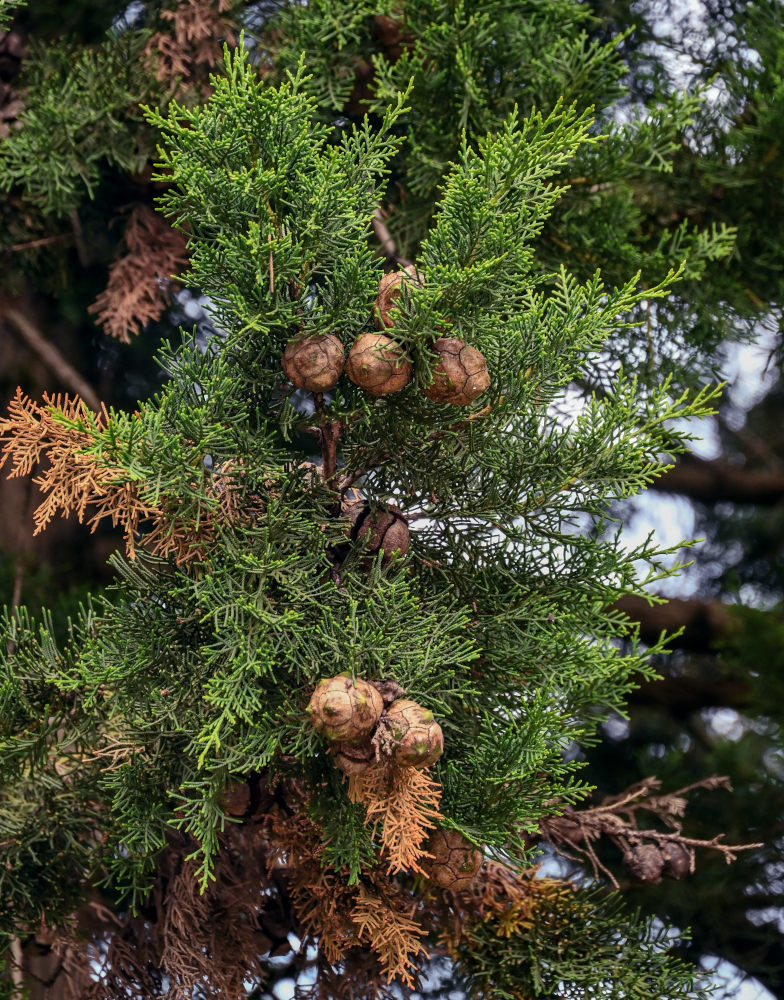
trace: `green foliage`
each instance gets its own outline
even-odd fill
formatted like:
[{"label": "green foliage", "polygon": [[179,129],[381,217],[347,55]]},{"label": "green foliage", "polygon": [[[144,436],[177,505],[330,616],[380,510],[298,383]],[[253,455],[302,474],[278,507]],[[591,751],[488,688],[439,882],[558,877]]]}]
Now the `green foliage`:
[{"label": "green foliage", "polygon": [[295,67],[306,52],[310,76],[307,82],[307,90],[315,99],[317,108],[340,108],[348,101],[356,83],[354,67],[367,52],[367,44],[371,35],[375,16],[394,14],[395,0],[363,0],[341,7],[330,0],[315,0],[309,4],[306,18],[295,4],[282,3],[276,13],[272,35],[264,40],[275,47],[276,64],[283,67]]},{"label": "green foliage", "polygon": [[349,885],[358,884],[363,870],[373,864],[375,857],[375,849],[370,830],[365,821],[365,807],[360,803],[353,803],[348,799],[345,782],[334,767],[327,765],[322,757],[314,757],[310,768],[316,793],[309,807],[309,816],[323,828],[324,849],[322,859],[324,866],[345,874]]},{"label": "green foliage", "polygon": [[71,697],[63,688],[73,663],[68,653],[61,653],[51,640],[51,621],[45,613],[42,624],[35,626],[24,609],[2,614],[3,643],[8,652],[0,667],[0,751],[2,755],[2,798],[0,802],[0,841],[4,846],[4,863],[0,872],[0,935],[8,936],[25,926],[33,926],[40,916],[42,901],[54,920],[67,914],[84,891],[84,879],[90,870],[100,812],[93,800],[96,766],[89,764],[87,755],[96,735],[94,721],[83,718],[79,699]]},{"label": "green foliage", "polygon": [[576,1000],[598,996],[627,1000],[652,998],[708,997],[708,992],[696,987],[694,970],[668,953],[673,939],[665,928],[624,912],[617,899],[609,898],[600,891],[581,889],[570,895],[556,895],[546,904],[539,903],[532,918],[521,920],[522,927],[501,938],[491,924],[479,924],[469,932],[470,944],[459,952],[458,963],[469,975],[477,995],[510,998],[525,996],[554,1000],[561,997]]},{"label": "green foliage", "polygon": [[[651,285],[689,259],[682,296],[661,307],[667,320],[647,327],[646,351],[640,352],[634,338],[616,330],[605,349],[654,385],[663,370],[694,384],[712,364],[704,351],[725,335],[747,335],[740,316],[718,318],[711,303],[727,280],[727,262],[737,234],[722,215],[696,221],[679,207],[689,199],[680,177],[685,145],[697,122],[703,131],[714,127],[703,110],[705,89],[697,84],[689,94],[660,92],[641,109],[628,106],[626,68],[619,52],[632,48],[628,25],[610,32],[588,6],[567,0],[554,4],[537,0],[521,3],[431,0],[396,5],[386,18],[369,19],[364,3],[321,2],[317,5],[287,4],[271,19],[264,42],[278,75],[293,67],[304,50],[314,73],[308,86],[325,121],[354,121],[365,110],[378,117],[397,92],[412,83],[409,109],[396,126],[408,141],[392,165],[392,183],[386,193],[388,223],[404,256],[418,256],[442,187],[464,143],[476,150],[487,133],[500,131],[511,114],[518,127],[538,108],[546,119],[560,103],[594,111],[593,144],[582,143],[557,166],[557,181],[563,196],[548,216],[536,248],[536,268],[546,273],[565,263],[576,277],[586,280],[598,266],[609,283],[621,284],[639,269]],[[328,27],[335,21],[350,22],[351,30],[340,36]],[[640,326],[647,319],[637,310]]]},{"label": "green foliage", "polygon": [[[345,378],[306,413],[282,378],[279,355],[292,336],[333,333],[347,346],[369,328],[381,266],[366,244],[372,216],[401,140],[392,133],[407,111],[402,93],[375,130],[370,123],[339,133],[318,122],[302,68],[277,90],[262,83],[240,45],[204,105],[145,112],[161,133],[162,208],[188,233],[192,264],[187,279],[210,295],[223,331],[202,354],[190,344],[162,356],[171,378],[135,415],[112,412],[105,427],[94,417],[50,416],[75,439],[78,468],[112,469],[113,485],[168,517],[171,541],[181,532],[202,546],[190,562],[139,551],[134,561],[115,557],[116,587],[84,610],[61,653],[46,622],[39,631],[8,617],[0,641],[4,687],[0,773],[16,794],[32,771],[45,773],[57,789],[57,760],[76,754],[68,822],[55,819],[2,876],[0,903],[29,923],[26,868],[75,843],[82,824],[93,827],[89,877],[138,908],[148,892],[169,831],[181,828],[193,838],[202,890],[209,885],[228,819],[222,797],[231,777],[270,770],[296,781],[308,794],[310,815],[323,824],[324,861],[354,885],[366,867],[383,864],[382,848],[348,798],[304,710],[316,682],[345,670],[373,681],[393,678],[443,722],[447,748],[440,765],[445,820],[518,867],[529,859],[522,837],[560,796],[571,802],[584,793],[563,753],[571,741],[592,739],[597,720],[619,708],[637,676],[652,673],[626,622],[607,608],[618,597],[675,571],[651,539],[630,550],[608,520],[611,503],[644,489],[688,439],[672,422],[710,412],[715,392],[676,393],[669,378],[644,395],[634,377],[615,371],[607,389],[569,414],[569,386],[584,377],[613,330],[636,331],[634,311],[664,296],[680,275],[672,271],[645,289],[636,275],[616,285],[540,268],[533,248],[564,189],[554,179],[579,150],[596,144],[586,112],[559,102],[549,114],[509,115],[495,132],[460,149],[418,260],[426,283],[406,290],[391,332],[416,366],[414,380],[397,395],[373,400]],[[495,938],[466,962],[482,988],[554,991],[561,980],[578,995],[607,982],[616,996],[684,996],[689,976],[663,956],[657,936],[619,928],[618,915],[576,905],[541,919],[525,942]],[[463,410],[432,402],[420,392],[433,376],[433,334],[458,336],[481,350],[489,364],[491,388]],[[356,487],[373,509],[395,502],[411,524],[411,551],[385,565],[350,538],[340,492]],[[328,427],[340,429],[336,476],[315,465],[305,440],[323,444]],[[67,904],[48,884],[38,906],[56,912]],[[15,832],[22,830],[7,797],[0,801],[0,817]],[[566,951],[557,938],[568,925],[584,944]],[[220,517],[230,488],[236,514]],[[481,970],[492,957],[493,978]]]},{"label": "green foliage", "polygon": [[294,331],[328,333],[360,326],[380,271],[364,241],[388,161],[400,143],[387,134],[403,110],[403,98],[389,111],[380,130],[374,132],[367,124],[335,146],[327,146],[328,128],[312,123],[313,103],[301,94],[304,73],[302,68],[276,92],[265,86],[246,59],[227,57],[227,76],[214,79],[215,92],[207,106],[190,109],[173,102],[166,118],[148,110],[147,119],[161,130],[169,146],[161,149],[161,177],[179,184],[160,198],[166,214],[188,227],[192,280],[214,298],[218,320],[236,332],[241,323],[245,340],[264,343],[265,351],[248,370],[258,370],[258,390],[269,387],[270,348],[277,362],[282,349],[281,334]]},{"label": "green foliage", "polygon": [[439,772],[444,794],[442,811],[464,835],[517,865],[523,857],[530,863],[525,844],[524,832],[536,830],[536,819],[547,812],[555,795],[563,801],[577,801],[585,795],[586,787],[574,780],[575,772],[583,765],[567,756],[570,732],[575,735],[570,718],[556,708],[557,695],[545,688],[539,688],[533,692],[521,691],[515,699],[516,704],[501,706],[492,715],[487,709],[473,720],[460,716],[461,733],[454,733],[448,723],[444,728],[448,744],[458,743],[458,749],[448,755]]},{"label": "green foliage", "polygon": [[25,62],[25,108],[20,117],[21,126],[0,144],[0,189],[7,191],[18,185],[30,203],[44,212],[65,215],[77,208],[86,195],[94,196],[105,163],[131,173],[142,170],[152,150],[151,134],[142,126],[141,113],[135,107],[150,94],[151,81],[142,54],[148,35],[133,31],[89,50],[61,42],[35,48]]}]

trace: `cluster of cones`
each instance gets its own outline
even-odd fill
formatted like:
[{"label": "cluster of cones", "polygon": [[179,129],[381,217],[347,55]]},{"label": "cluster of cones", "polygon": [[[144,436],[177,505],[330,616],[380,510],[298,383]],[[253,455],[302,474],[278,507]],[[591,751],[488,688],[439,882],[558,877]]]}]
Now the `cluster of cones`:
[{"label": "cluster of cones", "polygon": [[382,757],[391,757],[397,765],[419,768],[430,766],[440,757],[444,747],[442,731],[432,712],[412,700],[400,696],[405,693],[395,682],[373,683],[345,674],[321,680],[313,692],[307,710],[314,728],[328,740],[336,766],[349,775],[360,773]]},{"label": "cluster of cones", "polygon": [[[382,396],[401,391],[412,378],[413,366],[401,345],[385,332],[359,334],[346,358],[343,345],[337,336],[330,334],[294,337],[287,345],[281,360],[282,369],[291,383],[299,388],[318,393],[333,390],[344,370],[350,380],[373,396]],[[439,337],[430,345],[437,358],[431,384],[423,391],[428,398],[436,402],[466,406],[488,388],[490,382],[486,360],[480,351],[456,337]],[[400,298],[405,281],[416,287],[423,287],[424,278],[411,264],[403,270],[387,274],[381,279],[373,312],[376,329],[385,330],[393,326],[392,310]]]},{"label": "cluster of cones", "polygon": [[663,876],[677,880],[684,878],[694,868],[693,852],[686,846],[676,841],[665,841],[661,844],[647,843],[639,843],[629,844],[624,852],[623,861],[628,872],[636,881],[647,883],[658,883]]},{"label": "cluster of cones", "polygon": [[[319,681],[306,710],[316,731],[327,739],[335,766],[349,776],[360,774],[382,760],[396,767],[427,768],[438,760],[444,749],[443,733],[432,712],[415,701],[404,697],[405,691],[394,681],[370,682],[344,674]],[[458,890],[469,887],[482,866],[482,853],[454,829],[437,828],[425,846],[429,860],[425,868],[430,879],[443,888]]]}]

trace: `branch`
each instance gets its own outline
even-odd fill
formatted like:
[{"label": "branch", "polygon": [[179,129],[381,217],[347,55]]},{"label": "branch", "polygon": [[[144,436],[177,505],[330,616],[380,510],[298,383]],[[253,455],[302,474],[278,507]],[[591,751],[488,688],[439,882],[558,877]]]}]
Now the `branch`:
[{"label": "branch", "polygon": [[723,501],[739,503],[752,503],[769,506],[784,501],[784,471],[756,471],[743,466],[734,465],[722,458],[706,460],[689,453],[680,457],[674,467],[650,484],[651,489],[662,492],[680,494],[701,502],[712,503]]},{"label": "branch", "polygon": [[24,993],[23,956],[21,941],[18,937],[12,936],[10,944],[9,962],[11,978],[13,985],[12,1000],[22,1000]]},{"label": "branch", "polygon": [[[605,836],[623,851],[624,864],[638,881],[657,883],[663,875],[679,880],[695,870],[695,848],[708,848],[720,852],[728,864],[734,861],[739,852],[757,849],[765,845],[760,843],[733,845],[724,844],[722,832],[709,839],[693,838],[682,833],[682,820],[688,804],[687,793],[699,789],[713,790],[721,788],[732,790],[727,777],[713,776],[697,781],[666,794],[659,794],[660,780],[650,775],[617,796],[606,797],[599,806],[578,810],[567,804],[563,806],[561,814],[542,818],[539,823],[540,834],[564,857],[590,863],[596,879],[603,873],[616,888],[621,888],[614,874],[597,856],[592,843]],[[664,829],[637,826],[637,820],[640,813],[656,818]]]},{"label": "branch", "polygon": [[[385,453],[364,465],[349,471],[339,478],[337,488],[340,493],[344,493],[362,477],[375,468],[385,464],[393,457],[392,453]],[[466,428],[475,420],[484,417],[491,412],[493,404],[489,404],[482,409],[471,414],[466,418],[446,428],[432,432],[425,437],[423,443],[431,443],[451,434]],[[503,395],[498,401],[499,406],[503,401]]]},{"label": "branch", "polygon": [[746,425],[736,429],[729,426],[720,413],[716,417],[717,424],[723,433],[734,438],[739,441],[747,453],[754,456],[764,464],[768,471],[779,471],[784,470],[784,462],[766,442]]},{"label": "branch", "polygon": [[322,465],[321,470],[324,483],[331,487],[334,483],[337,472],[337,445],[344,426],[340,420],[331,419],[326,416],[324,409],[323,394],[318,392],[315,396],[315,406],[318,417],[322,457]]},{"label": "branch", "polygon": [[54,243],[67,241],[73,239],[73,235],[68,233],[64,233],[36,239],[15,244],[0,248],[0,252],[9,252],[7,253],[19,252],[28,249],[32,249],[52,244]]},{"label": "branch", "polygon": [[[647,644],[657,641],[662,631],[671,632],[683,629],[670,640],[670,648],[698,654],[657,680],[647,682],[629,694],[629,704],[662,705],[677,720],[686,720],[695,712],[705,708],[728,706],[742,711],[760,696],[760,686],[741,665],[733,666],[731,658],[717,659],[704,654],[712,654],[723,640],[736,641],[749,626],[739,613],[741,609],[715,601],[704,601],[693,599],[672,599],[663,605],[650,606],[644,598],[628,595],[613,603],[612,609],[621,611],[640,625],[640,636]],[[769,612],[778,621],[777,612]]]},{"label": "branch", "polygon": [[28,345],[59,380],[82,398],[89,407],[96,411],[100,410],[101,403],[96,392],[92,387],[66,359],[54,345],[48,341],[32,322],[20,311],[10,306],[5,306],[0,311],[0,320],[4,319],[13,325]]}]

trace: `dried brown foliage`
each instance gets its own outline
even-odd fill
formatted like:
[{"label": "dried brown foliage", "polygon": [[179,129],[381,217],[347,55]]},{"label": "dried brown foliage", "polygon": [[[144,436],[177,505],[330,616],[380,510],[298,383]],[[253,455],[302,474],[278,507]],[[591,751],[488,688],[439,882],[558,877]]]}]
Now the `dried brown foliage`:
[{"label": "dried brown foliage", "polygon": [[187,259],[185,237],[146,205],[137,205],[130,214],[123,239],[125,252],[111,265],[107,287],[89,308],[107,333],[124,343],[129,343],[132,335],[137,335],[148,323],[160,318],[169,303],[171,286],[170,277],[182,269]]},{"label": "dried brown foliage", "polygon": [[[282,782],[274,789],[263,775],[229,785],[222,802],[239,819],[225,828],[214,864],[214,877],[202,893],[192,857],[197,844],[187,835],[170,830],[167,847],[159,857],[153,890],[138,914],[110,908],[95,894],[67,926],[35,937],[60,962],[53,975],[60,1000],[183,1000],[198,995],[236,1000],[247,995],[247,983],[262,985],[267,975],[267,962],[271,956],[290,955],[289,976],[308,970],[317,974],[312,988],[298,987],[298,996],[319,1000],[378,1000],[396,995],[387,988],[391,983],[418,988],[418,964],[429,956],[422,943],[428,928],[439,929],[436,951],[458,957],[463,949],[472,947],[472,932],[484,924],[503,937],[529,931],[536,919],[555,911],[574,888],[569,882],[538,878],[535,868],[520,873],[488,860],[469,889],[430,892],[406,879],[391,877],[378,866],[363,870],[357,885],[323,864],[323,830],[307,815],[307,793],[295,782]],[[292,931],[303,940],[294,954],[287,940]],[[318,956],[313,959],[310,944],[318,945]]]},{"label": "dried brown foliage", "polygon": [[189,565],[202,559],[211,551],[223,529],[240,520],[253,518],[260,510],[258,501],[246,499],[243,490],[243,469],[236,463],[227,461],[214,471],[205,488],[208,503],[198,513],[198,520],[186,508],[181,498],[164,498],[152,517],[143,537],[144,546],[156,555],[173,558],[177,565]]},{"label": "dried brown foliage", "polygon": [[165,85],[189,89],[196,84],[204,84],[208,74],[220,60],[221,52],[220,39],[233,45],[234,39],[232,22],[224,16],[236,5],[235,0],[180,0],[174,10],[163,10],[159,16],[171,25],[170,32],[157,32],[151,36],[144,52],[154,61],[156,78]]},{"label": "dried brown foliage", "polygon": [[[263,979],[263,972],[258,960],[259,951],[266,951],[267,940],[259,928],[258,915],[264,904],[263,890],[266,885],[258,852],[251,850],[228,859],[224,851],[220,871],[216,873],[216,887],[201,894],[195,862],[186,860],[166,889],[171,899],[164,922],[161,961],[170,979],[171,1000],[189,1000],[195,983],[209,983],[209,992],[218,997],[245,997],[247,993],[244,983],[247,978]],[[215,966],[220,967],[220,983],[216,983]]]},{"label": "dried brown foliage", "polygon": [[270,828],[271,838],[270,866],[284,868],[295,912],[305,931],[317,940],[328,961],[333,965],[342,958],[347,950],[357,944],[356,930],[350,916],[357,889],[348,886],[336,873],[322,865],[323,846],[319,830],[302,811],[290,817],[273,817]]},{"label": "dried brown foliage", "polygon": [[109,516],[114,524],[122,523],[129,551],[133,553],[134,537],[141,520],[150,516],[153,510],[140,500],[124,469],[107,461],[100,461],[86,452],[107,428],[109,418],[105,409],[96,414],[79,398],[44,395],[44,405],[36,403],[19,390],[9,405],[9,418],[0,421],[1,467],[11,460],[10,478],[26,476],[44,459],[48,466],[32,479],[46,497],[34,512],[35,534],[43,530],[57,513],[67,516],[74,513],[80,522],[84,522],[89,506],[97,509],[89,521],[94,527],[102,517]]},{"label": "dried brown foliage", "polygon": [[518,872],[498,862],[487,859],[470,888],[460,891],[449,890],[443,894],[448,904],[448,911],[436,920],[441,931],[437,943],[453,957],[457,957],[459,948],[466,940],[472,926],[479,924],[492,924],[498,936],[508,937],[531,929],[537,914],[542,909],[549,910],[560,901],[572,897],[577,887],[569,881],[549,878],[539,878],[537,865]]},{"label": "dried brown foliage", "polygon": [[382,972],[389,982],[396,978],[411,988],[415,985],[416,959],[420,953],[426,958],[430,957],[421,944],[420,939],[425,933],[421,926],[406,912],[403,894],[392,890],[390,883],[383,884],[377,879],[372,890],[362,884],[358,890],[358,899],[350,914],[361,941],[365,942],[378,954]]},{"label": "dried brown foliage", "polygon": [[367,811],[366,821],[374,826],[374,832],[380,828],[380,839],[388,859],[388,873],[411,872],[425,874],[418,861],[429,856],[423,845],[439,820],[443,818],[438,808],[441,795],[440,785],[423,769],[398,766],[393,762],[382,759],[364,771],[349,777],[349,796],[352,801],[364,804]]},{"label": "dried brown foliage", "polygon": [[57,994],[64,1000],[146,1000],[164,996],[169,1000],[189,1000],[197,991],[199,995],[233,1000],[247,997],[247,981],[260,983],[267,977],[260,957],[269,951],[271,943],[263,928],[263,917],[269,898],[264,854],[258,849],[252,829],[234,826],[215,862],[215,878],[202,894],[193,861],[187,858],[196,845],[185,836],[172,835],[172,844],[159,858],[157,879],[146,905],[139,914],[119,913],[93,901],[67,926],[58,930],[51,946],[61,957],[62,981]]},{"label": "dried brown foliage", "polygon": [[157,555],[173,558],[178,565],[190,564],[204,557],[222,528],[242,516],[252,516],[252,511],[241,506],[242,469],[228,462],[214,472],[205,490],[209,502],[195,515],[187,510],[183,499],[168,497],[153,505],[142,497],[139,485],[120,464],[107,457],[88,453],[104,437],[110,418],[105,408],[94,414],[80,398],[44,395],[43,405],[35,402],[18,390],[9,407],[9,417],[0,421],[0,468],[10,461],[9,478],[28,476],[42,461],[46,465],[32,480],[46,497],[34,511],[35,535],[44,529],[54,516],[75,514],[80,522],[87,521],[93,531],[104,517],[123,529],[128,557],[135,557],[137,538],[143,525],[148,529],[144,539],[146,547]]},{"label": "dried brown foliage", "polygon": [[[677,852],[687,858],[688,871],[694,872],[695,848],[710,848],[722,853],[727,863],[735,860],[738,851],[760,848],[761,844],[729,845],[722,843],[723,833],[708,840],[692,838],[683,833],[681,821],[688,805],[687,793],[699,788],[710,790],[731,787],[726,777],[712,776],[664,795],[658,794],[661,783],[656,777],[646,777],[619,795],[606,797],[599,806],[577,811],[569,805],[563,808],[562,815],[548,817],[540,822],[540,833],[563,856],[573,860],[588,861],[596,877],[603,873],[619,889],[617,878],[598,857],[593,844],[602,836],[606,836],[623,851],[625,859],[633,859],[643,849],[652,846],[664,852],[659,870],[644,881],[657,881],[668,855]],[[655,818],[665,829],[639,828],[637,821],[640,814]]]},{"label": "dried brown foliage", "polygon": [[[273,816],[270,823],[271,868],[283,869],[295,912],[304,932],[311,937],[331,965],[340,964],[348,978],[345,985],[336,996],[376,996],[375,992],[368,992],[368,979],[389,982],[396,978],[408,985],[414,985],[416,972],[415,958],[420,954],[427,955],[420,942],[425,932],[414,918],[418,902],[379,870],[365,871],[361,884],[349,886],[344,877],[322,864],[323,843],[321,830],[301,811],[289,817]],[[359,993],[349,989],[352,968],[358,973]],[[368,949],[376,958],[375,965],[367,963]]]}]

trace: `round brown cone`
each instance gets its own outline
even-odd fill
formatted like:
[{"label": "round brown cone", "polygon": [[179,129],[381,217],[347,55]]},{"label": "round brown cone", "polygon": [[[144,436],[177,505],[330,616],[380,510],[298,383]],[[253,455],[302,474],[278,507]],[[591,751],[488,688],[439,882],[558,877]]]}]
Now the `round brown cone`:
[{"label": "round brown cone", "polygon": [[344,349],[340,339],[330,333],[292,339],[286,346],[281,361],[281,366],[288,379],[297,387],[312,392],[323,392],[331,390],[337,383],[343,370],[344,360]]},{"label": "round brown cone", "polygon": [[393,755],[397,763],[420,769],[432,765],[442,755],[444,746],[443,734],[440,726],[435,720],[432,712],[413,700],[407,699],[399,699],[390,705],[384,717],[384,724],[393,744]]},{"label": "round brown cone", "polygon": [[439,828],[430,837],[425,848],[434,858],[425,865],[429,878],[442,888],[454,890],[466,889],[472,884],[482,865],[482,853],[456,830]]},{"label": "round brown cone", "polygon": [[356,537],[366,543],[371,554],[382,552],[382,566],[386,567],[395,555],[405,555],[409,548],[410,534],[407,522],[401,511],[396,507],[391,506],[386,510],[371,511],[361,522]]},{"label": "round brown cone", "polygon": [[377,297],[373,308],[374,320],[377,328],[382,329],[390,327],[395,324],[390,312],[401,295],[405,280],[417,287],[424,287],[424,278],[414,265],[409,265],[400,271],[392,272],[384,275],[379,282]]},{"label": "round brown cone", "polygon": [[487,364],[481,352],[457,338],[438,338],[433,345],[433,349],[439,357],[433,373],[433,382],[424,391],[425,395],[433,401],[455,405],[468,405],[489,387],[490,382]]},{"label": "round brown cone", "polygon": [[359,336],[350,350],[346,366],[346,372],[351,381],[373,395],[380,396],[399,391],[410,381],[412,370],[412,363],[405,359],[403,350],[399,344],[384,334],[367,333]]},{"label": "round brown cone", "polygon": [[664,859],[661,852],[655,844],[637,844],[629,849],[624,855],[623,860],[625,866],[632,877],[640,882],[652,884],[660,882],[664,865]]},{"label": "round brown cone", "polygon": [[311,697],[307,710],[315,730],[330,740],[357,744],[366,738],[375,727],[383,710],[383,701],[380,694],[373,685],[360,678],[355,679],[347,675],[340,675],[319,681]]},{"label": "round brown cone", "polygon": [[348,775],[362,773],[376,760],[375,748],[369,738],[360,743],[336,742],[331,745],[335,766]]},{"label": "round brown cone", "polygon": [[685,846],[676,842],[665,842],[661,847],[661,854],[664,860],[663,874],[667,877],[678,880],[683,878],[691,871],[692,857],[691,851]]}]

